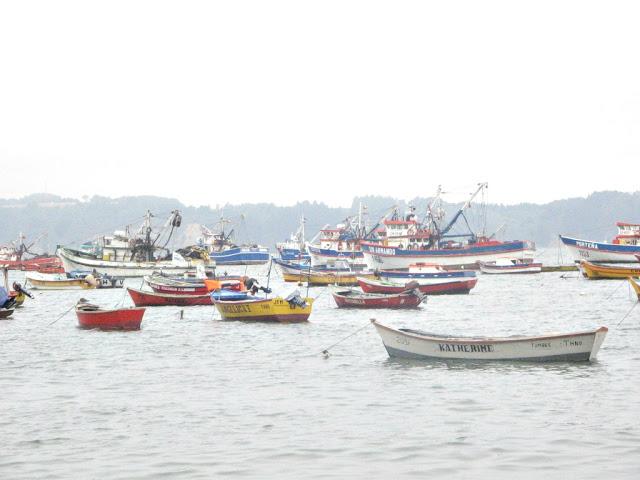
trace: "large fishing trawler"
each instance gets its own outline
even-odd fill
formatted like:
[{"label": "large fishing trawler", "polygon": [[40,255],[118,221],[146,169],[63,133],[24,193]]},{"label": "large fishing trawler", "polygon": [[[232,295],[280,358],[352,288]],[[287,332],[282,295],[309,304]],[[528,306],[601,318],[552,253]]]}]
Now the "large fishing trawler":
[{"label": "large fishing trawler", "polygon": [[176,228],[180,227],[182,219],[179,210],[174,210],[157,233],[153,231],[152,222],[153,214],[149,211],[145,214],[143,222],[135,233],[131,233],[128,225],[124,230],[117,231],[112,235],[102,236],[78,250],[65,247],[58,247],[57,253],[66,271],[83,270],[95,271],[101,274],[117,277],[139,277],[152,274],[155,270],[171,274],[181,274],[194,269],[197,264],[211,264],[207,259],[186,259],[179,253],[170,251],[167,246]]},{"label": "large fishing trawler", "polygon": [[532,260],[535,249],[533,242],[520,240],[506,241],[495,240],[493,236],[479,235],[469,229],[468,233],[450,233],[453,227],[459,219],[463,218],[468,228],[469,223],[464,215],[465,210],[469,208],[474,198],[487,187],[488,183],[480,183],[475,191],[449,222],[444,225],[444,211],[441,206],[441,187],[430,203],[424,221],[419,220],[412,206],[407,216],[401,216],[396,208],[389,218],[382,219],[383,230],[380,241],[361,241],[360,246],[368,267],[377,270],[389,270],[408,269],[411,264],[426,263],[450,267],[464,267],[477,268],[478,262],[489,262],[503,259]]}]

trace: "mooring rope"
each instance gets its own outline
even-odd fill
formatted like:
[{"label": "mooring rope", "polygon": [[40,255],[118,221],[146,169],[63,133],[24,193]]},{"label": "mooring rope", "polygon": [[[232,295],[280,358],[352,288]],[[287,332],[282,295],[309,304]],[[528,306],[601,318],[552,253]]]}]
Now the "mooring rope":
[{"label": "mooring rope", "polygon": [[329,350],[334,347],[341,343],[347,339],[353,336],[365,328],[369,326],[370,322],[371,321],[367,320],[367,323],[348,335],[337,342],[326,348],[319,353],[326,355],[325,356],[325,357],[329,358]]},{"label": "mooring rope", "polygon": [[52,325],[62,318],[72,309],[77,305],[75,304],[74,304],[61,315],[52,322],[47,325],[48,326]]},{"label": "mooring rope", "polygon": [[640,301],[636,302],[635,302],[633,306],[631,308],[620,321],[616,326],[617,327],[627,318],[634,309],[640,302]]}]

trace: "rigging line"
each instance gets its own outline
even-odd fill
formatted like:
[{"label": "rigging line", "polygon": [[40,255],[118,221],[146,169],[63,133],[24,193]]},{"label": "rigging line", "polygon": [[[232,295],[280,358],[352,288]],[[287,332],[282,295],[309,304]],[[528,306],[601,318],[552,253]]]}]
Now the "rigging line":
[{"label": "rigging line", "polygon": [[69,313],[76,305],[77,304],[74,304],[61,315],[52,322],[47,325],[48,326],[52,325]]},{"label": "rigging line", "polygon": [[616,326],[617,327],[626,319],[635,308],[640,302],[640,301],[636,302],[635,302],[631,308],[620,321]]},{"label": "rigging line", "polygon": [[329,356],[329,350],[334,347],[351,337],[358,333],[365,328],[368,327],[371,322],[368,319],[366,323],[353,332],[348,335],[337,342],[321,351],[320,353],[325,355],[326,358],[330,357]]},{"label": "rigging line", "polygon": [[614,293],[618,291],[621,286],[626,283],[627,284],[629,283],[627,282],[620,282],[618,286],[614,289],[611,292],[605,299],[606,300],[612,297]]}]

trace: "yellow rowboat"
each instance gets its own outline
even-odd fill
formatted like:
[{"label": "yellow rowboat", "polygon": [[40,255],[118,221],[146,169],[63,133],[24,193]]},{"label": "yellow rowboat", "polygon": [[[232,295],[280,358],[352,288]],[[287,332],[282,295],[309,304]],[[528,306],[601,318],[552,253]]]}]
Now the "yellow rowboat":
[{"label": "yellow rowboat", "polygon": [[628,280],[636,294],[638,298],[638,301],[640,301],[640,283],[636,282],[632,277],[628,277]]},{"label": "yellow rowboat", "polygon": [[32,289],[53,290],[66,290],[89,289],[94,289],[99,285],[92,275],[84,278],[70,278],[63,274],[44,274],[37,272],[28,272],[26,275],[26,280]]},{"label": "yellow rowboat", "polygon": [[353,286],[357,286],[358,282],[357,277],[373,279],[376,276],[372,273],[359,273],[347,271],[348,272],[332,272],[328,273],[322,272],[312,272],[310,273],[287,273],[283,272],[283,277],[286,282],[305,282],[312,286],[325,286],[330,285]]},{"label": "yellow rowboat", "polygon": [[636,267],[615,266],[592,263],[582,259],[580,263],[580,268],[584,276],[590,279],[625,279],[629,277],[640,277],[640,265]]},{"label": "yellow rowboat", "polygon": [[303,322],[308,320],[312,310],[313,298],[302,298],[298,296],[293,299],[289,300],[278,297],[267,299],[254,299],[238,301],[212,301],[224,320],[258,321],[271,322]]}]

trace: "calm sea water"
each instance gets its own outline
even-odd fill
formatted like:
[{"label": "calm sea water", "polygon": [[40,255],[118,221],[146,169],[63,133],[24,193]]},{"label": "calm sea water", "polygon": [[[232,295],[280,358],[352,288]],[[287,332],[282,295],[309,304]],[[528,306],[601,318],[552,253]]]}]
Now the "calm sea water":
[{"label": "calm sea water", "polygon": [[[640,351],[640,306],[619,327],[615,326],[633,304],[627,285],[617,281],[586,281],[573,274],[552,273],[528,276],[482,276],[470,295],[433,297],[416,311],[339,311],[324,288],[312,288],[309,295],[318,297],[309,323],[288,325],[222,322],[210,306],[186,308],[182,319],[178,307],[148,308],[140,332],[107,332],[78,330],[74,312],[48,326],[82,295],[105,306],[131,302],[121,289],[86,292],[40,292],[10,319],[0,323],[0,479],[108,478],[112,479],[200,478],[542,478],[640,478]],[[372,325],[331,349],[328,359],[319,352],[366,324],[372,316],[394,326],[421,328],[442,333],[501,335],[568,331],[604,325],[611,327],[595,364],[429,363],[389,359]],[[294,287],[272,277],[274,291],[291,291]],[[252,267],[248,273],[264,277],[266,267]]]}]

